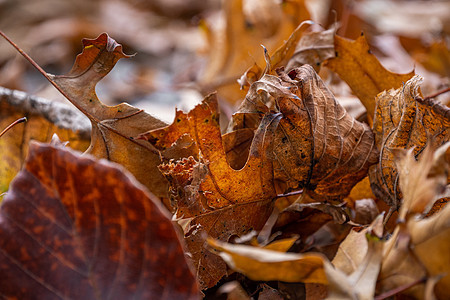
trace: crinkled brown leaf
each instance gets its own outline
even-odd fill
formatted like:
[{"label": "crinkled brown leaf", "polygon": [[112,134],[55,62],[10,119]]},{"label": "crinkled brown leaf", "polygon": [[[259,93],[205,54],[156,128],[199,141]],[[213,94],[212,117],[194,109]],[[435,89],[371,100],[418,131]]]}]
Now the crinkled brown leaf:
[{"label": "crinkled brown leaf", "polygon": [[185,260],[182,249],[172,224],[157,198],[145,191],[144,187],[122,169],[115,165],[77,154],[60,146],[33,143],[24,168],[14,180],[0,211],[0,268],[1,274],[0,293],[3,297],[23,299],[107,299],[155,298],[162,299],[191,299],[199,297],[196,282]]},{"label": "crinkled brown leaf", "polygon": [[399,88],[414,75],[414,72],[406,74],[399,74],[393,73],[385,69],[371,52],[364,35],[362,35],[355,40],[349,40],[336,35],[334,39],[335,57],[328,60],[324,65],[337,73],[351,88],[354,93],[361,101],[366,108],[369,120],[373,119],[375,108],[375,98],[378,93],[394,88]]},{"label": "crinkled brown leaf", "polygon": [[35,140],[43,142],[50,141],[53,134],[58,134],[64,141],[68,141],[71,148],[82,151],[88,148],[90,140],[90,125],[88,120],[80,113],[75,109],[63,104],[28,95],[22,92],[5,89],[0,87],[0,128],[4,128],[17,119],[23,117],[27,117],[27,123],[15,127],[0,138],[0,194],[7,191],[11,181],[20,170],[28,152],[28,145],[30,140]]},{"label": "crinkled brown leaf", "polygon": [[216,284],[219,279],[226,274],[226,265],[218,256],[211,253],[204,247],[206,234],[226,242],[233,235],[240,236],[254,230],[260,230],[264,225],[272,210],[273,204],[272,200],[276,195],[273,179],[272,163],[273,159],[273,136],[279,121],[279,114],[269,114],[264,118],[254,136],[247,161],[241,169],[233,169],[228,162],[220,130],[218,109],[216,95],[212,94],[187,114],[177,113],[174,123],[164,128],[151,131],[140,135],[140,138],[146,139],[161,148],[169,147],[180,137],[187,134],[194,141],[199,152],[199,162],[191,157],[161,165],[160,169],[170,182],[170,195],[176,208],[175,216],[184,230],[186,244],[195,265],[199,279],[203,287],[210,287]]},{"label": "crinkled brown leaf", "polygon": [[[95,87],[100,80],[110,72],[119,59],[131,57],[123,53],[121,45],[104,33],[94,39],[83,39],[83,52],[78,55],[71,71],[66,75],[56,76],[45,72],[33,62],[38,69],[66,98],[86,115],[92,123],[91,144],[87,152],[101,158],[105,158],[123,165],[142,183],[152,192],[159,197],[167,196],[167,182],[159,171],[157,167],[161,162],[158,151],[151,145],[142,141],[132,139],[140,133],[166,125],[165,123],[153,117],[141,110],[124,103],[111,107],[103,104],[96,96]],[[28,60],[32,60],[20,50]]]},{"label": "crinkled brown leaf", "polygon": [[281,113],[282,117],[274,138],[274,169],[276,181],[285,182],[283,192],[304,187],[311,196],[321,201],[327,198],[339,199],[348,194],[353,186],[366,175],[369,166],[376,162],[378,154],[375,145],[374,137],[368,126],[355,120],[340,105],[311,66],[305,65],[286,74],[282,73],[278,76],[266,75],[252,85],[246,98],[235,115],[231,128],[235,130],[243,128],[255,128],[261,118],[262,113],[273,111]]},{"label": "crinkled brown leaf", "polygon": [[389,204],[393,209],[398,209],[402,198],[398,185],[398,171],[394,161],[394,149],[409,149],[414,147],[413,153],[416,158],[420,158],[425,148],[429,144],[434,149],[450,140],[450,110],[432,100],[422,100],[418,93],[418,85],[421,80],[419,76],[415,76],[405,84],[403,88],[388,91],[378,94],[376,112],[373,127],[376,139],[377,146],[380,150],[380,157],[378,163],[370,168],[369,174],[372,188],[376,196]]}]

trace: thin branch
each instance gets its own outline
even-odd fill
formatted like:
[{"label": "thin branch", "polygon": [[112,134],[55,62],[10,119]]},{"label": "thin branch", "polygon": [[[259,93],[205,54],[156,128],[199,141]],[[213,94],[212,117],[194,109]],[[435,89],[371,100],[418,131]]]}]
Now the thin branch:
[{"label": "thin branch", "polygon": [[388,298],[393,296],[410,288],[418,284],[422,283],[426,281],[426,277],[424,277],[407,284],[403,285],[391,290],[386,292],[379,295],[374,298],[376,300],[380,300]]},{"label": "thin branch", "polygon": [[303,194],[303,190],[298,190],[300,191],[296,191],[284,194],[278,194],[276,197],[276,198],[287,197],[295,195],[298,195]]},{"label": "thin branch", "polygon": [[0,138],[3,135],[10,129],[17,124],[22,123],[27,121],[27,118],[25,117],[23,117],[17,120],[12,123],[7,127],[0,133]]},{"label": "thin branch", "polygon": [[437,92],[434,94],[428,96],[423,99],[424,100],[429,100],[435,98],[440,95],[446,93],[450,91],[450,87],[447,88]]}]

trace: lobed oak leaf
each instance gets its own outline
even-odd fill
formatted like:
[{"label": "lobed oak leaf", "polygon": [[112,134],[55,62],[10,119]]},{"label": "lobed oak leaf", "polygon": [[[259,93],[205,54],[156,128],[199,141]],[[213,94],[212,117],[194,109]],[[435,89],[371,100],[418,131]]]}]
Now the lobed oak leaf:
[{"label": "lobed oak leaf", "polygon": [[187,114],[179,112],[173,123],[167,127],[151,131],[140,135],[140,139],[146,139],[161,148],[170,147],[181,137],[189,135],[197,147],[199,161],[190,157],[160,165],[160,169],[170,183],[170,194],[176,208],[175,217],[183,228],[186,245],[195,266],[202,288],[210,287],[216,284],[218,280],[226,274],[226,265],[220,258],[206,249],[204,236],[208,235],[227,242],[232,236],[241,236],[253,230],[261,230],[271,213],[276,192],[273,183],[272,163],[273,159],[273,135],[279,121],[279,114],[270,114],[264,117],[254,136],[245,165],[240,169],[233,169],[228,162],[219,125],[219,114],[216,94],[211,94]]},{"label": "lobed oak leaf", "polygon": [[104,104],[99,100],[95,92],[95,85],[110,72],[119,59],[131,57],[123,53],[121,45],[104,33],[93,39],[83,39],[83,52],[78,55],[71,71],[66,75],[54,75],[46,73],[27,55],[11,41],[2,34],[20,52],[73,104],[90,119],[92,125],[91,138],[91,144],[87,152],[101,158],[105,158],[123,165],[156,196],[167,197],[167,182],[159,171],[157,167],[161,162],[158,151],[152,145],[132,138],[140,133],[166,125],[165,123],[153,117],[142,110],[124,103],[112,107]]},{"label": "lobed oak leaf", "polygon": [[349,193],[352,187],[365,176],[370,165],[376,162],[378,154],[375,144],[374,137],[368,126],[355,120],[340,105],[311,66],[306,65],[291,71],[287,74],[283,73],[278,76],[266,75],[260,80],[253,84],[238,111],[233,117],[231,129],[236,130],[244,128],[255,128],[260,120],[263,113],[274,111],[283,114],[275,134],[274,143],[274,164],[275,180],[284,184],[282,193],[303,187],[310,196],[321,201],[325,199],[340,199]]},{"label": "lobed oak leaf", "polygon": [[399,88],[414,75],[414,71],[407,74],[399,74],[393,73],[385,69],[371,52],[364,35],[362,35],[355,40],[349,40],[336,35],[334,39],[335,57],[328,59],[324,65],[338,74],[350,87],[355,94],[366,108],[369,122],[373,120],[375,109],[375,98],[379,93],[392,88]]},{"label": "lobed oak leaf", "polygon": [[0,283],[0,294],[7,298],[32,299],[36,298],[49,299],[107,299],[151,298],[166,299],[194,299],[199,297],[196,281],[186,261],[179,241],[168,215],[160,205],[159,201],[121,167],[103,160],[99,161],[89,156],[82,156],[61,146],[35,143],[30,144],[29,154],[25,165],[13,182],[0,210],[0,269],[3,277]]},{"label": "lobed oak leaf", "polygon": [[419,159],[424,153],[425,146],[429,144],[434,149],[450,140],[450,110],[432,100],[422,100],[418,93],[418,85],[421,80],[419,76],[415,76],[405,84],[403,88],[388,91],[378,94],[375,118],[373,126],[377,146],[380,150],[380,157],[378,163],[370,168],[369,175],[373,192],[379,199],[383,199],[391,208],[397,210],[400,206],[400,201],[403,197],[398,185],[399,181],[398,168],[394,165],[395,149],[409,149],[413,147],[414,158]]},{"label": "lobed oak leaf", "polygon": [[[139,135],[140,139],[145,139],[158,145],[171,145],[184,134],[189,134],[198,147],[200,159],[200,163],[195,166],[192,162],[188,168],[199,170],[203,168],[206,175],[202,175],[199,191],[205,201],[198,202],[204,204],[203,211],[220,208],[233,204],[252,201],[258,201],[262,199],[270,199],[276,195],[273,185],[272,158],[272,136],[280,118],[280,114],[270,114],[265,116],[253,138],[249,156],[243,169],[237,170],[230,167],[222,142],[222,137],[219,124],[219,115],[216,94],[211,94],[193,109],[182,117],[178,116],[172,125]],[[180,217],[196,215],[196,213],[184,211],[179,204],[176,216]],[[162,166],[163,172],[177,167],[175,163],[174,167]],[[244,194],[241,189],[244,185],[246,189]],[[179,118],[186,122],[178,122]],[[257,179],[249,182],[249,178]],[[163,143],[159,137],[164,138]]]}]

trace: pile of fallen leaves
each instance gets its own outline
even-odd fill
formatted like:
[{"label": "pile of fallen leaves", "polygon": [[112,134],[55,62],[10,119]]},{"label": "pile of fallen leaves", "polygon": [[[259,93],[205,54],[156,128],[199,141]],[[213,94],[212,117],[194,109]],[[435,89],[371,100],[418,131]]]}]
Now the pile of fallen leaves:
[{"label": "pile of fallen leaves", "polygon": [[[311,22],[303,2],[287,2],[282,6],[269,7],[273,14],[257,18],[258,8],[247,14],[253,22],[250,27],[243,18],[241,1],[229,1],[225,7],[226,22],[222,29],[235,34],[219,35],[227,40],[222,43],[210,32],[211,45],[228,49],[211,49],[210,62],[195,84],[206,97],[188,113],[177,109],[173,124],[168,124],[140,109],[124,103],[108,107],[98,99],[95,90],[97,83],[110,72],[120,58],[129,58],[118,43],[105,33],[94,39],[84,39],[82,52],[67,75],[48,74],[4,34],[0,32],[53,86],[90,120],[91,130],[75,110],[5,89],[1,91],[1,126],[5,127],[26,114],[29,122],[10,129],[0,137],[1,161],[0,186],[4,195],[0,209],[0,295],[6,298],[147,299],[221,298],[226,299],[385,299],[393,296],[422,299],[446,299],[450,297],[450,209],[448,202],[450,173],[450,109],[430,97],[424,97],[419,87],[422,79],[419,73],[397,74],[386,70],[371,52],[365,36],[350,40],[336,34],[336,27],[321,29]],[[332,93],[337,76],[349,86],[368,113],[355,117],[344,108]],[[222,121],[218,99],[239,105],[229,120]],[[248,55],[270,35],[270,44],[253,57]]]}]

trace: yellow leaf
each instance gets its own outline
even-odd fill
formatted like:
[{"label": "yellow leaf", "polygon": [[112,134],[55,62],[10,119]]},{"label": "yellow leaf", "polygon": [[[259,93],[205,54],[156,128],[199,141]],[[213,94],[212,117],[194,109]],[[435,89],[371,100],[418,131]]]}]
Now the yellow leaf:
[{"label": "yellow leaf", "polygon": [[287,252],[293,245],[298,239],[298,237],[294,237],[294,238],[283,239],[281,240],[277,240],[263,247],[264,249],[269,250],[283,252]]},{"label": "yellow leaf", "polygon": [[212,239],[208,239],[208,244],[216,250],[219,251],[219,255],[223,258],[232,269],[241,273],[253,280],[264,281],[271,281],[275,280],[289,282],[298,282],[327,284],[328,282],[323,267],[325,258],[320,254],[305,254],[285,253],[248,246],[228,244]]},{"label": "yellow leaf", "polygon": [[34,140],[42,142],[49,142],[55,133],[64,141],[69,141],[68,146],[76,150],[84,151],[88,148],[90,140],[89,132],[90,128],[88,120],[80,113],[69,106],[59,103],[55,103],[48,100],[36,97],[30,96],[22,92],[8,90],[0,87],[0,128],[3,129],[17,119],[23,117],[27,117],[28,121],[13,128],[4,134],[0,139],[0,194],[7,191],[12,180],[21,168],[28,152],[28,145],[30,140]]}]

